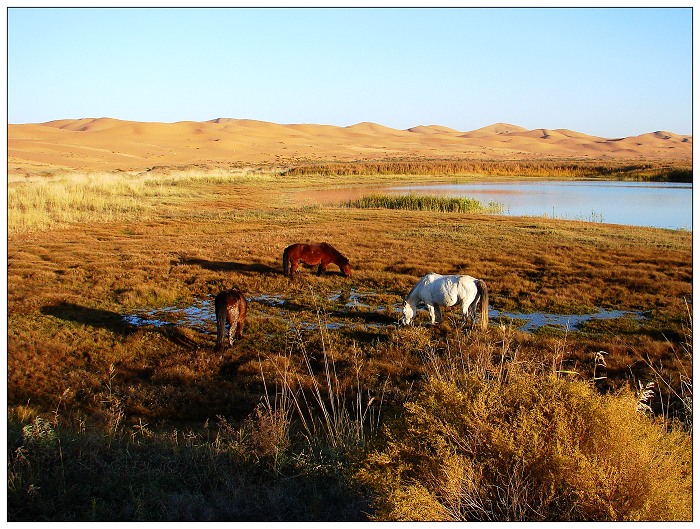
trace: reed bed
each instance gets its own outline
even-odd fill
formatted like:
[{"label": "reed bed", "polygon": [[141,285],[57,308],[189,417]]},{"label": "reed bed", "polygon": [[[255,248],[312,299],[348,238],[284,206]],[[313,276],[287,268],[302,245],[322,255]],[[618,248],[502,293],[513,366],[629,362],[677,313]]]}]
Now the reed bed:
[{"label": "reed bed", "polygon": [[410,175],[447,175],[514,176],[569,179],[576,178],[599,178],[652,181],[692,182],[692,164],[684,162],[650,162],[634,164],[626,163],[608,163],[577,161],[566,162],[558,161],[488,161],[466,160],[424,160],[415,161],[352,162],[348,163],[324,163],[296,166],[285,171],[283,175],[294,176],[323,175],[328,176]]},{"label": "reed bed", "polygon": [[377,208],[457,213],[499,213],[503,211],[503,205],[491,201],[486,207],[478,199],[461,197],[442,197],[430,195],[420,195],[412,194],[396,196],[376,193],[364,196],[358,199],[346,202],[348,207],[370,209]]},{"label": "reed bed", "polygon": [[8,232],[19,232],[46,228],[76,222],[86,222],[97,219],[111,221],[123,217],[142,214],[144,210],[143,202],[139,198],[144,191],[142,182],[128,181],[123,177],[103,174],[97,175],[81,174],[63,178],[40,181],[13,183],[8,186]]},{"label": "reed bed", "polygon": [[157,209],[178,204],[183,201],[205,196],[207,192],[204,186],[237,183],[245,181],[270,179],[270,175],[254,175],[242,170],[231,172],[177,169],[172,171],[158,170],[137,174],[121,172],[88,172],[60,173],[43,178],[12,178],[8,183],[8,233],[17,233],[61,227],[83,222],[111,222],[136,219],[147,220],[158,214]]}]

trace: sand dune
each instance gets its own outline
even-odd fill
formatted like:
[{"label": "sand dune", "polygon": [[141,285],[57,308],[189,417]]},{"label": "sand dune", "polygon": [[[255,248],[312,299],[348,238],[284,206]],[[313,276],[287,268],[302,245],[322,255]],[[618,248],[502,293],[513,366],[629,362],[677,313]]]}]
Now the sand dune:
[{"label": "sand dune", "polygon": [[463,132],[439,125],[420,125],[404,130],[395,129],[371,122],[363,122],[348,127],[308,124],[279,124],[247,119],[220,118],[202,122],[184,121],[173,123],[135,122],[103,117],[59,120],[38,124],[8,124],[8,172],[30,172],[60,168],[122,170],[142,170],[161,165],[291,165],[304,162],[442,158],[457,159],[619,159],[652,160],[677,159],[690,161],[692,157],[692,138],[665,131],[656,131],[632,137],[607,139],[565,129],[529,129],[505,123],[498,123],[472,131]]},{"label": "sand dune", "polygon": [[431,125],[427,126],[419,125],[421,126],[412,127],[406,130],[410,132],[429,135],[438,134],[461,135],[461,132],[451,128],[437,125]]}]

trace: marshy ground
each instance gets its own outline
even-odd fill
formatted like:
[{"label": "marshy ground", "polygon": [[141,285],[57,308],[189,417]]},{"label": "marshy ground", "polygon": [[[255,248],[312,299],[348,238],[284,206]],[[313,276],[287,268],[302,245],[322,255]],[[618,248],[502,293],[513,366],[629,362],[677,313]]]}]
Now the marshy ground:
[{"label": "marshy ground", "polygon": [[[10,229],[8,237],[8,408],[18,424],[49,413],[105,428],[147,428],[156,432],[189,429],[201,435],[215,421],[241,425],[287,377],[312,390],[330,356],[337,389],[365,400],[381,399],[384,415],[396,413],[426,373],[426,358],[468,348],[483,339],[502,346],[522,364],[553,366],[557,371],[593,384],[601,394],[657,380],[656,412],[669,415],[682,408],[683,380],[692,382],[692,358],[688,352],[692,305],[692,234],[688,232],[536,218],[505,217],[486,214],[354,208],[331,204],[306,205],[295,200],[300,191],[318,189],[341,181],[269,174],[218,177],[168,173],[136,197],[138,205],[106,222],[93,218],[67,221],[55,227]],[[419,312],[418,326],[397,327],[399,303],[419,278],[428,272],[468,274],[487,281],[494,318],[485,336],[460,324],[457,310],[447,311],[442,325],[428,326],[425,311]],[[350,259],[354,276],[345,279],[332,265],[328,274],[317,278],[314,270],[302,269],[293,282],[282,275],[282,250],[291,243],[328,241]],[[215,354],[213,296],[235,285],[244,290],[250,303],[243,339],[221,354]],[[592,315],[602,311],[613,317],[592,318],[568,329],[558,324],[525,329],[501,314]]]}]

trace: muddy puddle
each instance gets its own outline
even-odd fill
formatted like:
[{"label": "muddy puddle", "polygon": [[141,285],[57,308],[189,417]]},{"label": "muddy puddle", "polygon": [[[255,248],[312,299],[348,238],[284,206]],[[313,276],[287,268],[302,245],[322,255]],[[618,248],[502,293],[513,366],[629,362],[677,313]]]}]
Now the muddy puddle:
[{"label": "muddy puddle", "polygon": [[[294,317],[294,324],[305,330],[318,329],[320,324],[326,329],[361,328],[379,329],[396,325],[401,314],[401,302],[385,305],[375,303],[380,294],[369,292],[360,292],[354,289],[332,293],[326,296],[326,305],[319,307],[310,306],[304,307],[279,295],[260,294],[248,297],[250,315],[254,314],[269,318],[276,318],[292,324],[291,314],[302,310],[314,312],[320,310],[320,316],[312,316],[309,321],[300,321]],[[168,307],[157,309],[139,311],[133,314],[122,316],[125,322],[134,326],[183,326],[207,334],[216,334],[213,298],[198,300],[188,307]],[[567,330],[573,330],[583,323],[593,320],[605,320],[624,318],[642,319],[643,315],[639,312],[600,309],[597,313],[580,315],[571,314],[525,313],[502,312],[492,308],[488,311],[490,320],[510,323],[522,330],[531,333],[545,326]],[[427,323],[427,313],[421,308],[418,314],[419,326]],[[328,321],[328,316],[338,316],[348,318],[348,322]],[[368,315],[376,315],[376,318],[367,318]],[[358,315],[361,321],[357,321]]]}]

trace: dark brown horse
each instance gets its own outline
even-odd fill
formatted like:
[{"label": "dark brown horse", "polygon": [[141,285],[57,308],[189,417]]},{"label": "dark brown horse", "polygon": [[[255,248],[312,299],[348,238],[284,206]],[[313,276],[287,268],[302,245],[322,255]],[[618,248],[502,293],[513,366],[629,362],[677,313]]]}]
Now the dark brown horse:
[{"label": "dark brown horse", "polygon": [[342,272],[344,276],[349,277],[353,274],[349,264],[349,260],[328,243],[323,242],[319,244],[304,244],[300,243],[291,245],[286,248],[283,253],[283,267],[284,275],[293,279],[293,274],[297,270],[299,263],[311,266],[318,265],[317,276],[325,272],[329,264],[334,264],[338,266]]},{"label": "dark brown horse", "polygon": [[220,292],[215,298],[215,310],[217,325],[217,332],[216,351],[219,352],[224,349],[225,324],[228,322],[229,326],[229,345],[233,345],[234,337],[238,339],[242,338],[242,334],[247,311],[247,301],[241,290],[235,287],[230,290]]}]

